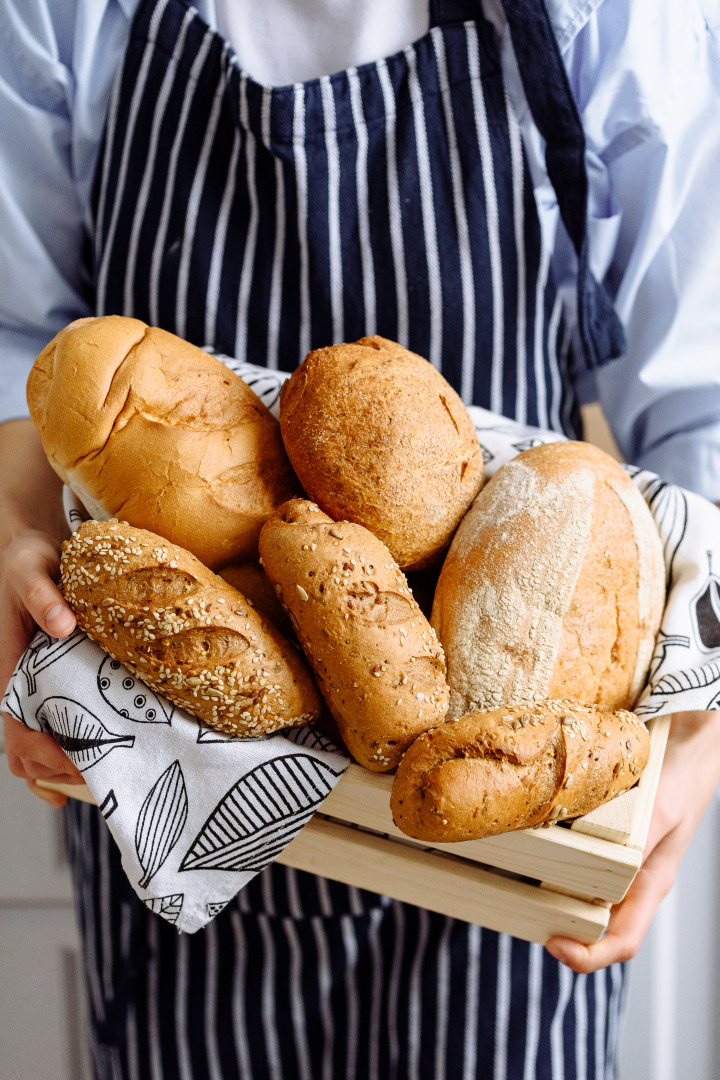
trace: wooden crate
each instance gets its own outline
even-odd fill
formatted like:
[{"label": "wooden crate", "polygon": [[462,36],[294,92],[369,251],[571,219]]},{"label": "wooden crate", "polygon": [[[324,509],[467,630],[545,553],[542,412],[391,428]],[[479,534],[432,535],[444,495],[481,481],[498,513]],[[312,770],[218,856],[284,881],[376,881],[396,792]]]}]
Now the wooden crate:
[{"label": "wooden crate", "polygon": [[[543,944],[552,933],[564,934],[586,943],[597,941],[607,928],[610,906],[623,898],[640,867],[668,735],[671,716],[660,716],[647,721],[651,739],[650,761],[636,786],[593,813],[572,823],[518,831],[476,841],[428,846],[404,836],[392,823],[388,801],[393,778],[351,764],[321,809],[279,856],[280,863],[377,892],[450,916]],[[93,801],[88,788],[46,784],[77,798]]]}]

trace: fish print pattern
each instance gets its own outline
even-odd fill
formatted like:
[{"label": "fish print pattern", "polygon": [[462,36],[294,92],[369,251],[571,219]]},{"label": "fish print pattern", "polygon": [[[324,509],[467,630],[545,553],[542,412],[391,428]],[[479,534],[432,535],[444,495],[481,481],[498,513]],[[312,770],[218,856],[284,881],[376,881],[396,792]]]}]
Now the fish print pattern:
[{"label": "fish print pattern", "polygon": [[110,707],[120,715],[138,723],[160,723],[171,724],[175,709],[172,704],[159,696],[133,675],[118,661],[108,655],[103,660],[97,674],[98,687],[103,698]]},{"label": "fish print pattern", "polygon": [[81,772],[88,770],[116,748],[132,748],[135,741],[134,736],[114,733],[107,728],[98,717],[76,701],[65,697],[50,697],[43,702],[35,714],[42,730],[51,733],[60,747]]},{"label": "fish print pattern", "polygon": [[720,579],[713,573],[712,564],[712,552],[707,552],[708,575],[700,590],[694,597],[691,603],[691,612],[693,620],[693,626],[700,649],[704,652],[716,652],[720,647]]},{"label": "fish print pattern", "polygon": [[294,756],[285,756],[258,766],[240,779],[225,795],[212,812],[182,860],[180,871],[210,869],[232,871],[245,870],[259,871],[270,863],[310,817],[316,808],[329,793],[341,772],[308,755],[301,754]]}]

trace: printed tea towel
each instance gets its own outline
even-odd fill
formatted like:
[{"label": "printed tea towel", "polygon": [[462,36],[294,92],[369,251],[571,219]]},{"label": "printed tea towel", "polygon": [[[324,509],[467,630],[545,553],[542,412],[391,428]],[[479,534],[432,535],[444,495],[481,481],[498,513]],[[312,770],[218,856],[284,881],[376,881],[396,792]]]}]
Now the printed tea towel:
[{"label": "printed tea towel", "polygon": [[[312,725],[248,741],[214,731],[157,695],[79,631],[59,642],[39,632],[20,660],[1,706],[32,729],[51,732],[81,772],[121,851],[125,873],[145,904],[185,933],[206,925],[258,872],[275,859],[319,807],[343,773],[349,759]],[[652,473],[628,470],[652,510],[663,540],[668,579],[668,601],[652,664],[649,683],[636,711],[645,716],[684,710],[720,708],[720,575],[720,510],[700,497],[665,483]],[[528,427],[471,406],[488,475],[529,446],[562,439],[558,434]],[[275,414],[283,374],[223,358],[254,390]],[[71,527],[77,527],[85,513],[66,492],[66,510]]]}]

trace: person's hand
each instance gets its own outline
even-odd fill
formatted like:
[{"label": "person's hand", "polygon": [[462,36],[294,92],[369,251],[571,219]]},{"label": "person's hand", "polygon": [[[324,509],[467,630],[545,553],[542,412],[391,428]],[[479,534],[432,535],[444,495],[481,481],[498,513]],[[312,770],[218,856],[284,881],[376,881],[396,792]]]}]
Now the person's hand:
[{"label": "person's hand", "polygon": [[68,784],[84,784],[83,776],[60,748],[51,735],[31,730],[11,716],[4,714],[5,747],[10,771],[14,776],[25,779],[30,790],[54,807],[62,807],[66,801],[66,796],[60,792],[48,790],[38,786],[37,780]]},{"label": "person's hand", "polygon": [[[0,426],[0,692],[4,691],[16,665],[38,626],[54,637],[65,637],[75,628],[75,618],[56,584],[59,567],[60,542],[65,530],[61,509],[60,482],[47,463],[36,432],[28,421],[14,421]],[[38,788],[37,779],[68,783],[83,782],[80,773],[50,735],[29,730],[15,719],[5,715],[5,747],[10,771],[27,782],[31,790],[53,806],[64,805],[66,796]]]},{"label": "person's hand", "polygon": [[597,943],[588,946],[561,936],[551,937],[545,945],[549,953],[578,973],[589,973],[619,961],[629,960],[636,954],[660,903],[672,888],[678,869],[701,819],[720,781],[720,712],[696,712],[677,714],[673,718],[642,865],[625,898],[612,909],[607,932]]}]

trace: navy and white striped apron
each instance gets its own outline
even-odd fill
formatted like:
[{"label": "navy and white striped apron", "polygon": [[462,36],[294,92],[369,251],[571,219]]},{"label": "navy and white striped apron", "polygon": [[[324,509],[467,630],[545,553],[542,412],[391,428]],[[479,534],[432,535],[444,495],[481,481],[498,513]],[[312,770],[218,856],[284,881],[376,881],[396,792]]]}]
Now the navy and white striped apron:
[{"label": "navy and white striped apron", "polygon": [[[378,332],[430,358],[466,400],[530,423],[577,434],[577,412],[569,338],[540,227],[519,129],[506,95],[493,30],[480,14],[480,0],[432,1],[430,33],[392,57],[290,87],[263,88],[242,71],[231,48],[184,0],[142,0],[112,98],[93,202],[87,252],[97,312],[132,315],[249,362],[291,370],[311,348]],[[136,899],[97,808],[70,801],[64,813],[85,950],[96,1078],[113,1080],[478,1080],[610,1080],[620,1023],[623,982],[621,968],[577,977],[536,946],[277,865],[260,874],[203,932],[181,936]],[[620,353],[623,335],[609,302],[587,271],[586,194],[582,133],[542,0],[507,0],[506,10],[536,121],[548,144],[548,168],[579,263],[578,310],[584,364],[593,367]]]}]

